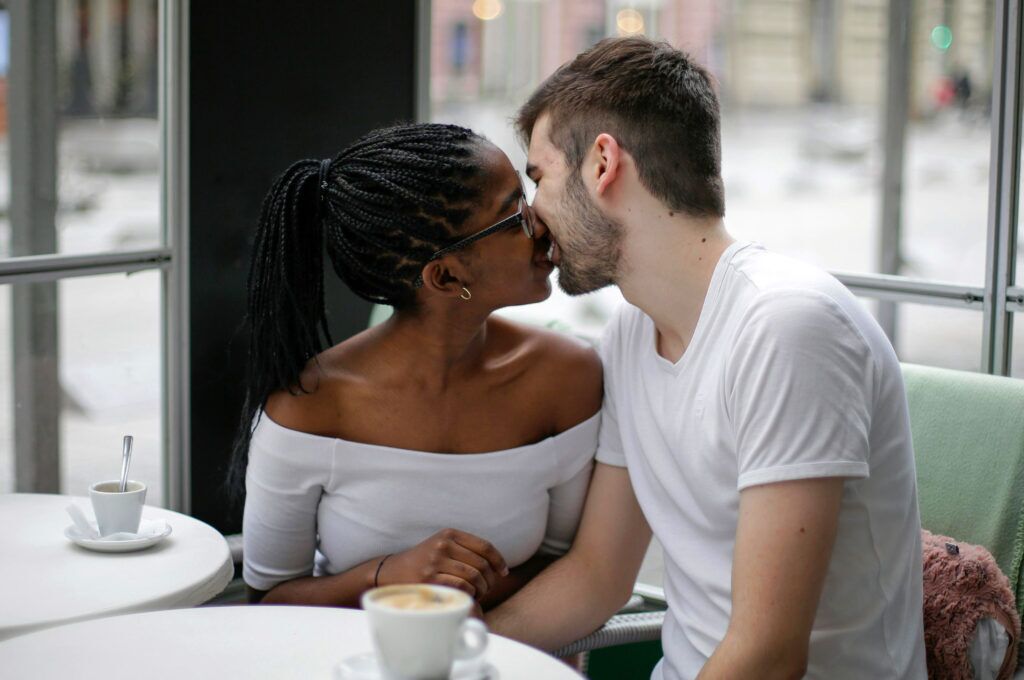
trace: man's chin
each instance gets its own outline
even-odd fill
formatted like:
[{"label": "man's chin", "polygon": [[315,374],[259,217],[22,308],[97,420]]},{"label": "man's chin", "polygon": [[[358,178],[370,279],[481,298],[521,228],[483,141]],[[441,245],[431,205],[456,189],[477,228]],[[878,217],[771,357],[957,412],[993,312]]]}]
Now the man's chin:
[{"label": "man's chin", "polygon": [[604,288],[610,285],[614,285],[612,281],[605,279],[600,280],[595,277],[579,277],[570,273],[566,274],[565,270],[559,268],[558,285],[563,292],[572,297],[582,296]]}]

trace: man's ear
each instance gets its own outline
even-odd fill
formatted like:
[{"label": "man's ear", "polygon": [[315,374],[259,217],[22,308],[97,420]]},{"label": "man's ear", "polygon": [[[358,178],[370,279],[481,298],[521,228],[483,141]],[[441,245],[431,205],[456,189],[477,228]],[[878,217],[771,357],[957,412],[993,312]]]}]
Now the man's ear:
[{"label": "man's ear", "polygon": [[622,150],[615,138],[606,133],[601,133],[595,140],[591,153],[593,160],[591,169],[595,183],[595,191],[599,196],[604,195],[619,177],[622,166]]},{"label": "man's ear", "polygon": [[466,277],[464,269],[455,257],[450,255],[432,261],[425,265],[421,273],[423,281],[423,288],[434,294],[444,297],[457,297],[462,294],[462,287],[467,285],[465,281]]}]

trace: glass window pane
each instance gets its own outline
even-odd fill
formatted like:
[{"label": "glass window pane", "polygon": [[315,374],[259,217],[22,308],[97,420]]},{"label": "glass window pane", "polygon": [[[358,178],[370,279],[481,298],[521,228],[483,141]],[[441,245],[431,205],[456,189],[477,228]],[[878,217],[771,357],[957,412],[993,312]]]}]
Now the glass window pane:
[{"label": "glass window pane", "polygon": [[[157,0],[79,1],[57,1],[55,59],[44,59],[56,70],[56,91],[32,94],[50,100],[57,113],[56,158],[57,215],[31,221],[32,227],[11,224],[10,201],[10,177],[19,170],[9,166],[15,156],[10,153],[10,97],[20,94],[7,91],[10,41],[4,39],[5,27],[9,26],[8,12],[0,12],[0,152],[0,257],[57,253],[74,254],[151,248],[161,246],[159,190],[160,136],[157,114],[158,62]],[[52,148],[37,153],[55,153]]]},{"label": "glass window pane", "polygon": [[[45,422],[56,423],[59,443],[61,492],[77,495],[86,494],[90,483],[119,476],[122,435],[131,433],[135,438],[131,477],[147,483],[147,503],[163,504],[161,329],[161,274],[155,270],[128,275],[120,274],[68,279],[55,283],[0,285],[0,433],[0,493],[14,489],[15,427],[46,427]],[[30,351],[16,350],[16,333],[34,333]],[[23,378],[15,378],[15,366],[42,365],[40,370],[27,372]],[[54,360],[54,345],[57,359],[55,375],[46,369]],[[33,403],[37,414],[30,418]],[[52,428],[42,436],[52,437]],[[51,325],[56,315],[55,333]]]},{"label": "glass window pane", "polygon": [[[983,325],[983,315],[980,310],[976,310],[907,303],[896,303],[897,341],[895,346],[899,359],[903,362],[936,366],[961,370],[980,372]],[[879,301],[862,299],[866,307],[874,313],[878,311]]]},{"label": "glass window pane", "polygon": [[984,279],[988,213],[988,189],[991,134],[991,106],[993,55],[994,7],[993,1],[949,2],[937,0],[916,1],[912,26],[911,90],[908,113],[907,150],[904,174],[903,235],[904,263],[899,274],[982,286]]},{"label": "glass window pane", "polygon": [[807,3],[803,8],[788,2],[787,12],[777,13],[779,3],[737,3],[724,17],[721,49],[729,58],[716,72],[721,83],[723,168],[726,190],[726,224],[739,237],[759,241],[771,248],[830,269],[846,271],[876,271],[881,204],[879,187],[883,161],[880,142],[887,56],[887,17],[884,3]]},{"label": "glass window pane", "polygon": [[[435,0],[432,5],[431,119],[468,125],[484,134],[506,152],[521,171],[526,159],[508,120],[536,85],[561,64],[602,37],[634,31],[665,40],[690,52],[710,69],[718,83],[722,106],[723,168],[727,199],[727,223],[734,234],[835,271],[880,272],[881,184],[884,163],[884,116],[888,68],[888,1],[845,1],[697,3],[685,0],[634,3],[621,0],[494,0],[472,3],[455,0]],[[901,275],[979,285],[983,282],[987,217],[993,3],[919,0],[914,4],[902,201]],[[591,305],[587,299],[566,301],[554,295],[549,316],[566,316],[573,305]]]}]

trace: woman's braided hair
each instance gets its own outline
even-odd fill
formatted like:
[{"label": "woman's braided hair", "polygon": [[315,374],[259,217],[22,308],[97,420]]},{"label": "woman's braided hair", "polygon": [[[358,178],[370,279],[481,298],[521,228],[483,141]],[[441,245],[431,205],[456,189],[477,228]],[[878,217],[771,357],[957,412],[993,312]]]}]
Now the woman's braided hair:
[{"label": "woman's braided hair", "polygon": [[464,127],[438,124],[410,124],[380,129],[363,136],[333,159],[297,161],[277,179],[263,201],[249,270],[247,320],[250,330],[246,394],[227,482],[236,499],[241,497],[251,435],[257,416],[269,396],[277,390],[305,391],[298,378],[309,360],[333,344],[328,329],[324,299],[323,254],[325,248],[335,272],[355,294],[369,301],[405,308],[414,304],[417,277],[433,253],[458,239],[460,228],[472,212],[483,183],[479,152],[484,139]]}]

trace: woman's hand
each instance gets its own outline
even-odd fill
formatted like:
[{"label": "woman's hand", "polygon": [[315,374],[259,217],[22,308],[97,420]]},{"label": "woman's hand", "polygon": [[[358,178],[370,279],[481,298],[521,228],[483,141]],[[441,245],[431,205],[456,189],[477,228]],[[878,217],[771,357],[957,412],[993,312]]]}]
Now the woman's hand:
[{"label": "woman's hand", "polygon": [[509,572],[503,556],[486,540],[465,532],[449,528],[440,531],[408,550],[388,557],[380,568],[377,581],[379,585],[414,583],[429,583],[453,587],[463,591],[478,600],[492,588],[500,577],[506,576]]}]

